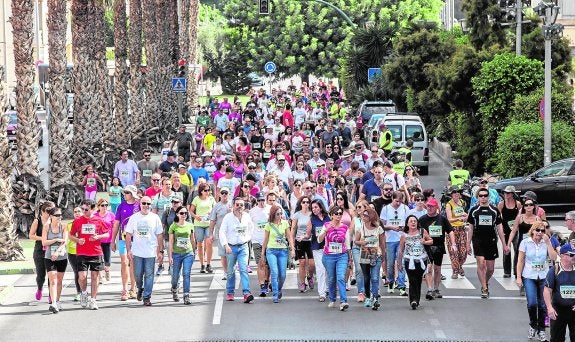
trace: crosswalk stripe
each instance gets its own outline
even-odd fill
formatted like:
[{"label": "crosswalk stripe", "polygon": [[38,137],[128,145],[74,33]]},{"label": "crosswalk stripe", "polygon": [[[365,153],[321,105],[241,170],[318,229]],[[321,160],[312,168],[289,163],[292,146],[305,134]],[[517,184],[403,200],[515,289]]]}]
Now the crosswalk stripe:
[{"label": "crosswalk stripe", "polygon": [[442,281],[442,284],[448,289],[475,289],[475,286],[465,277],[460,277],[457,279],[453,279],[452,280],[450,276],[447,276],[447,279]]},{"label": "crosswalk stripe", "polygon": [[507,290],[510,291],[518,291],[518,287],[515,282],[514,278],[503,278],[504,272],[502,269],[497,269],[495,270],[494,271],[493,278],[503,287]]}]

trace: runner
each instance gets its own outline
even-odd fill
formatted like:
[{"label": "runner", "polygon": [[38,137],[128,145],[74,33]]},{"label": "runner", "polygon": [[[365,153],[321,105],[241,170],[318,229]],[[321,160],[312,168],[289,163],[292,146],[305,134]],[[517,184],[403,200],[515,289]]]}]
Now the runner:
[{"label": "runner", "polygon": [[[39,216],[34,219],[30,228],[29,237],[31,240],[35,241],[33,254],[33,258],[36,271],[36,280],[37,290],[35,294],[36,300],[41,300],[42,296],[42,289],[46,279],[45,256],[42,243],[42,236],[43,228],[49,224],[50,215],[49,215],[48,211],[55,207],[55,203],[50,201],[45,201],[40,205],[39,212],[40,212]],[[49,298],[49,304],[51,301],[49,296]]]},{"label": "runner", "polygon": [[[506,240],[506,244],[511,245],[510,235],[513,228],[515,220],[522,208],[522,204],[515,197],[516,190],[514,186],[506,186],[503,191],[504,201],[500,202],[497,207],[501,214],[503,222],[502,223]],[[511,253],[508,255],[504,255],[503,258],[504,278],[511,278],[511,268],[512,264]],[[516,277],[516,262],[514,262],[513,270]],[[515,255],[517,254],[517,250],[515,247]],[[518,258],[515,256],[514,261]]]},{"label": "runner", "polygon": [[453,229],[456,245],[456,249],[452,248],[451,239],[447,239],[447,245],[451,262],[452,272],[451,279],[457,279],[459,275],[462,277],[466,275],[463,268],[468,254],[467,247],[467,234],[465,225],[468,217],[468,215],[465,210],[466,203],[461,198],[462,189],[454,187],[450,188],[451,197],[450,201],[446,204],[445,209],[446,215]]},{"label": "runner", "polygon": [[[207,183],[203,183],[198,186],[198,196],[194,198],[189,208],[190,215],[194,220],[194,233],[197,244],[199,261],[201,266],[200,273],[212,273],[213,271],[211,266],[212,252],[212,239],[210,235],[209,224],[210,226],[209,216],[215,204],[215,199],[210,194],[210,188]],[[208,265],[204,266],[204,261]]]},{"label": "runner", "polygon": [[568,243],[561,247],[560,252],[560,262],[548,271],[545,283],[544,298],[548,314],[551,320],[550,327],[551,342],[561,342],[565,341],[566,329],[568,326],[570,341],[575,341],[575,316],[573,312],[575,309],[575,297],[573,288],[575,287],[575,249],[572,244]]},{"label": "runner", "polygon": [[292,222],[291,226],[292,234],[295,238],[296,259],[299,259],[298,282],[299,292],[306,292],[306,285],[305,280],[307,279],[307,285],[310,289],[314,289],[314,285],[313,273],[314,265],[313,254],[311,246],[311,228],[308,231],[311,213],[310,207],[311,199],[307,196],[301,196],[294,209],[295,211],[291,218]]},{"label": "runner", "polygon": [[185,305],[190,305],[190,275],[194,260],[195,240],[193,234],[194,227],[189,221],[189,214],[185,206],[180,206],[175,210],[176,216],[173,223],[170,226],[168,231],[169,235],[169,261],[172,268],[171,290],[174,301],[178,302],[178,284],[180,273],[182,271],[183,285],[183,299]]},{"label": "runner", "polygon": [[59,208],[53,207],[48,212],[50,216],[50,224],[43,227],[42,234],[42,245],[46,248],[45,253],[45,265],[49,280],[49,288],[50,296],[53,300],[49,307],[49,311],[53,313],[57,313],[63,309],[61,302],[62,283],[65,271],[68,263],[67,258],[66,247],[68,239],[68,230],[63,228],[61,221],[62,217],[62,213]]},{"label": "runner", "polygon": [[[80,301],[81,293],[81,288],[79,282],[79,275],[77,265],[76,247],[76,243],[71,240],[68,237],[67,246],[68,264],[72,267],[74,274],[74,281],[76,290],[76,294],[74,297],[74,301],[76,302]],[[79,207],[75,207],[73,210],[74,220],[82,215],[82,209]],[[72,221],[67,224],[68,235],[72,227]]]},{"label": "runner", "polygon": [[269,285],[269,268],[266,261],[266,258],[261,258],[265,232],[265,227],[269,218],[270,212],[272,205],[267,205],[265,195],[261,192],[256,195],[257,206],[253,207],[249,212],[250,217],[255,226],[251,240],[254,257],[257,267],[257,274],[260,287],[260,297],[266,297]]},{"label": "runner", "polygon": [[[115,219],[115,214],[108,210],[109,206],[108,201],[103,198],[100,198],[97,203],[97,210],[94,214],[94,216],[101,218],[104,223],[110,232],[112,232],[113,226]],[[108,234],[111,236],[100,241],[104,257],[105,274],[104,275],[106,282],[110,280],[111,251],[111,247],[110,243],[112,234]]]},{"label": "runner", "polygon": [[325,244],[323,240],[319,242],[318,236],[324,229],[325,224],[331,221],[321,199],[313,199],[311,202],[311,209],[312,213],[307,231],[311,231],[311,245],[314,261],[315,269],[311,271],[316,274],[317,284],[320,303],[325,301],[328,295],[327,290],[326,271],[323,262],[324,248]]},{"label": "runner", "polygon": [[226,280],[227,268],[227,260],[226,256],[225,249],[221,244],[219,238],[219,232],[223,219],[227,213],[231,212],[231,201],[229,200],[230,190],[226,188],[222,188],[220,191],[219,202],[215,204],[215,205],[210,214],[210,235],[212,238],[212,245],[215,244],[218,246],[218,254],[220,257],[224,275],[222,280]]},{"label": "runner", "polygon": [[395,273],[396,262],[402,263],[399,257],[400,247],[400,238],[409,209],[404,203],[404,196],[402,192],[398,191],[394,191],[392,197],[392,202],[384,207],[381,212],[380,218],[383,222],[386,235],[386,271],[388,286],[388,293],[394,293],[394,289],[398,286],[401,297],[406,295],[405,276],[404,272],[399,271],[396,280]]}]

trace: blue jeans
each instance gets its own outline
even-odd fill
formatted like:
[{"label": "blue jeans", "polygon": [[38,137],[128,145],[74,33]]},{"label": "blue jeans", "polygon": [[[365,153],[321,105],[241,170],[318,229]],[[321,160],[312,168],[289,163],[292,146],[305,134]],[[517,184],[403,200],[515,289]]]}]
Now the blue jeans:
[{"label": "blue jeans", "polygon": [[370,264],[361,264],[361,268],[363,273],[365,284],[365,294],[369,299],[372,295],[375,299],[379,298],[379,288],[380,270],[382,262],[382,256],[378,256],[375,265],[371,266]]},{"label": "blue jeans", "polygon": [[271,283],[273,290],[273,296],[277,297],[281,291],[286,278],[287,268],[288,254],[288,250],[283,248],[271,248],[266,250],[266,258],[270,269]]},{"label": "blue jeans", "polygon": [[134,272],[136,280],[136,285],[138,289],[143,289],[143,297],[148,299],[151,297],[154,281],[154,273],[155,257],[147,258],[133,256],[133,260]]},{"label": "blue jeans", "polygon": [[177,289],[181,268],[183,275],[183,290],[184,294],[189,294],[190,290],[190,279],[191,271],[194,260],[194,254],[192,253],[181,254],[177,253],[173,253],[172,256],[173,260],[172,271],[172,276],[171,281],[172,289]]},{"label": "blue jeans", "polygon": [[336,302],[336,283],[340,296],[340,302],[343,303],[347,302],[346,285],[345,277],[348,261],[348,253],[339,253],[337,254],[324,254],[322,260],[327,273],[328,285],[328,295],[330,302]]},{"label": "blue jeans", "polygon": [[363,276],[362,272],[362,268],[359,263],[360,255],[360,249],[357,247],[353,247],[352,250],[352,255],[354,264],[356,283],[358,293],[365,293],[364,277]]},{"label": "blue jeans", "polygon": [[545,279],[530,279],[522,277],[525,290],[525,294],[527,301],[527,306],[530,322],[530,326],[535,329],[539,331],[545,331],[545,327],[544,322],[546,314],[546,306],[544,302],[543,296],[543,292]]},{"label": "blue jeans", "polygon": [[230,245],[231,250],[232,250],[231,254],[226,254],[228,266],[227,271],[227,281],[226,288],[227,294],[234,294],[235,286],[235,269],[236,261],[239,265],[239,270],[242,288],[243,295],[251,293],[250,288],[249,280],[249,276],[247,271],[248,257],[248,243],[243,244],[238,246],[234,246]]},{"label": "blue jeans", "polygon": [[[395,262],[397,261],[399,250],[399,246],[400,242],[399,241],[395,242],[387,242],[386,245],[387,249],[386,260],[386,273],[387,281],[391,283],[395,281]],[[405,270],[398,273],[397,288],[405,288]]]}]

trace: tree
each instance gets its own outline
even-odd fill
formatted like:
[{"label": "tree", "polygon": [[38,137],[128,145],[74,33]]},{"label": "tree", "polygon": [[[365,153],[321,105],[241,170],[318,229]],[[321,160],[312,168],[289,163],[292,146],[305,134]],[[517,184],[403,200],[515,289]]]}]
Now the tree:
[{"label": "tree", "polygon": [[500,24],[503,20],[503,13],[500,8],[497,1],[489,0],[463,0],[462,4],[462,8],[466,15],[466,22],[469,29],[469,33],[470,41],[475,48],[479,50],[495,46],[506,46],[506,35],[505,28]]},{"label": "tree", "polygon": [[143,44],[142,39],[142,5],[141,0],[130,0],[129,5],[129,12],[128,45],[128,58],[130,63],[129,68],[129,82],[128,86],[129,96],[130,121],[128,134],[130,139],[128,145],[133,146],[133,140],[139,135],[141,142],[147,116],[144,110],[144,104],[142,90],[143,86],[142,69],[141,65],[143,52],[142,51]]},{"label": "tree", "polygon": [[16,210],[17,227],[26,234],[34,217],[34,213],[40,199],[45,197],[45,191],[42,181],[40,180],[37,137],[39,133],[35,108],[33,90],[35,75],[33,55],[34,21],[34,5],[32,0],[13,0],[11,24],[13,29],[14,55],[17,97],[16,106],[18,124],[17,135],[17,161],[16,165],[17,173],[16,181],[13,185]]},{"label": "tree", "polygon": [[[570,73],[572,69],[569,42],[567,38],[563,37],[552,41],[552,67],[555,77],[563,79]],[[531,59],[535,59],[544,62],[545,54],[544,41],[544,37],[542,32],[542,28],[538,26],[532,31],[522,36],[522,50],[523,54]]]},{"label": "tree", "polygon": [[128,112],[128,69],[127,65],[128,51],[127,15],[126,10],[126,0],[115,0],[114,5],[114,32],[115,54],[115,70],[114,75],[115,79],[114,86],[114,115],[116,131],[116,146],[120,149],[125,149],[131,146],[131,122]]},{"label": "tree", "polygon": [[[0,260],[4,261],[19,260],[24,260],[23,250],[18,241],[14,219],[13,191],[12,190],[12,161],[13,159],[7,137],[8,120],[8,116],[3,114],[0,118],[0,214]],[[5,99],[6,90],[4,82],[4,67],[0,65],[0,108],[5,109],[6,97]]]},{"label": "tree", "polygon": [[489,160],[495,151],[497,139],[499,134],[509,122],[508,112],[516,96],[522,94],[527,94],[541,86],[543,82],[543,64],[539,61],[529,59],[524,56],[518,56],[511,53],[497,54],[491,61],[483,62],[480,72],[472,79],[473,93],[478,103],[483,136],[483,160],[487,161],[487,167],[491,164]]},{"label": "tree", "polygon": [[[189,64],[197,64],[199,59],[198,52],[198,28],[199,24],[200,2],[199,0],[184,0],[183,3],[190,2],[188,9],[185,13],[189,13],[189,18],[186,24],[183,20],[181,25],[187,25],[182,28],[182,32],[187,32],[180,45],[183,55],[186,56]],[[199,74],[196,74],[195,69],[190,71],[188,79],[187,104],[188,109],[192,110],[198,106],[198,80]],[[187,15],[183,17],[188,17]]]}]

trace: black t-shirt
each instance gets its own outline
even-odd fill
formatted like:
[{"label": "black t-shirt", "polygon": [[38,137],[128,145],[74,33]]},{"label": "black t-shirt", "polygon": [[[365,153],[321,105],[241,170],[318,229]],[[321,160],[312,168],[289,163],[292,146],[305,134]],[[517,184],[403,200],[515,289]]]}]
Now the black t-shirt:
[{"label": "black t-shirt", "polygon": [[382,212],[383,207],[391,203],[392,202],[392,198],[386,198],[382,196],[376,199],[371,202],[373,204],[378,215],[379,217],[381,214],[381,210]]},{"label": "black t-shirt", "polygon": [[176,137],[177,145],[178,149],[188,149],[190,148],[190,144],[193,140],[193,139],[192,135],[188,132],[180,133],[179,131],[176,135]]},{"label": "black t-shirt", "polygon": [[557,275],[554,273],[556,272],[555,267],[561,267],[557,265],[549,269],[545,282],[545,287],[552,289],[552,303],[554,308],[557,309],[570,310],[575,304],[575,298],[567,298],[567,296],[574,296],[574,291],[573,286],[575,286],[575,271],[569,271],[558,269]]},{"label": "black t-shirt", "polygon": [[490,204],[488,206],[484,207],[477,205],[472,208],[469,213],[467,222],[473,225],[473,240],[489,240],[497,238],[496,227],[503,222],[498,208]]},{"label": "black t-shirt", "polygon": [[444,250],[445,248],[445,236],[450,233],[453,229],[449,221],[445,216],[440,214],[436,216],[431,217],[426,214],[419,219],[419,223],[421,227],[425,229],[433,239],[433,246],[437,246]]},{"label": "black t-shirt", "polygon": [[168,173],[172,173],[178,170],[178,162],[175,161],[170,163],[166,160],[167,161],[163,161],[159,166],[159,169],[163,172]]}]

